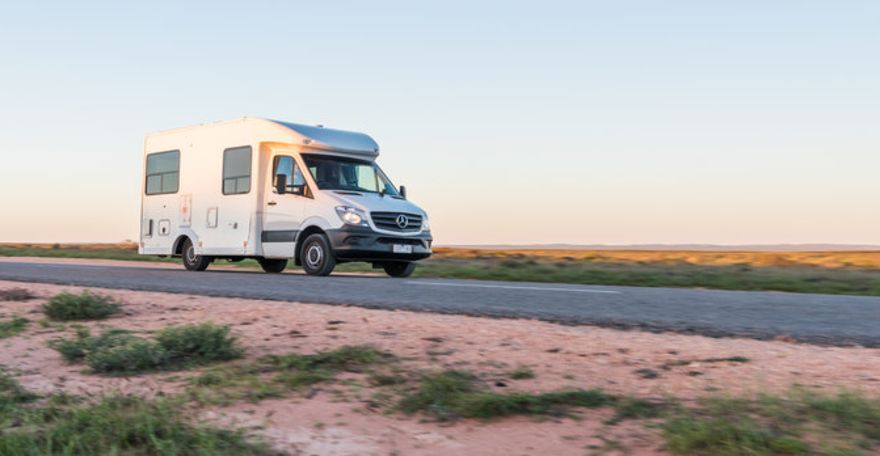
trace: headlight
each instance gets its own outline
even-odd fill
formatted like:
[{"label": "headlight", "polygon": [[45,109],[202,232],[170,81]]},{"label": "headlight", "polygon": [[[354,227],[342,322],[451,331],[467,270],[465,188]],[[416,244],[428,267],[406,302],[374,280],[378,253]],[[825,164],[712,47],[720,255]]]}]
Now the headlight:
[{"label": "headlight", "polygon": [[422,230],[424,231],[428,231],[430,230],[430,226],[428,218],[429,217],[425,214],[422,219]]},{"label": "headlight", "polygon": [[366,218],[365,214],[361,211],[355,208],[345,206],[341,206],[335,208],[338,215],[343,222],[347,224],[354,225],[366,225]]}]

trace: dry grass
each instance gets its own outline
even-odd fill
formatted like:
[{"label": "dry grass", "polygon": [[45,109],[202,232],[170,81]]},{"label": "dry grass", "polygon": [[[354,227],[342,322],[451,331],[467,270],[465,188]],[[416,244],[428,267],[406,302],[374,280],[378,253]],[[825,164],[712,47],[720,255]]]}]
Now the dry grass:
[{"label": "dry grass", "polygon": [[739,251],[699,251],[677,250],[660,251],[648,250],[588,250],[566,249],[524,249],[502,250],[450,248],[435,248],[435,259],[525,259],[565,261],[587,261],[599,263],[668,263],[672,264],[681,263],[694,265],[715,266],[744,265],[754,267],[791,267],[806,266],[828,268],[847,268],[880,269],[880,251],[827,251],[805,252]]}]

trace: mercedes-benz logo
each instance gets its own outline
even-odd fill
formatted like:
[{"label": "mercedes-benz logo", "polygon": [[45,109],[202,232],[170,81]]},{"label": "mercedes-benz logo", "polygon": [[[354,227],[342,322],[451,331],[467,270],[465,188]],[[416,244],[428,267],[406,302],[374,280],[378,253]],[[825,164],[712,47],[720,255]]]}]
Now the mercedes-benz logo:
[{"label": "mercedes-benz logo", "polygon": [[396,219],[396,223],[401,229],[405,229],[408,225],[409,224],[409,220],[407,216],[402,214],[399,214]]}]

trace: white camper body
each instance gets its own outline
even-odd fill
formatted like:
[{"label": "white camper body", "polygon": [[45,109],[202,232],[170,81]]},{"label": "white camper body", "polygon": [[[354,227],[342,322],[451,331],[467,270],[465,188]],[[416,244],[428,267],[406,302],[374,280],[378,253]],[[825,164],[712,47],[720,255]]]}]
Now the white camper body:
[{"label": "white camper body", "polygon": [[145,255],[181,256],[187,269],[202,270],[215,259],[256,258],[267,272],[280,272],[291,258],[310,274],[327,275],[337,262],[366,261],[383,268],[392,276],[407,276],[413,271],[415,261],[430,256],[432,240],[425,211],[406,200],[404,189],[395,188],[375,162],[379,154],[378,144],[365,134],[256,118],[241,119],[159,132],[145,136],[139,252]]}]

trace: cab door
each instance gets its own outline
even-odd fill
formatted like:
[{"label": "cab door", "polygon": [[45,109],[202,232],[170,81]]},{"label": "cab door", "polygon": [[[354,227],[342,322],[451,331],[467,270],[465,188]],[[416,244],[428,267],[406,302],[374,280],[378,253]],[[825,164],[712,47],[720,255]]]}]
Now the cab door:
[{"label": "cab door", "polygon": [[[293,156],[281,153],[273,155],[269,178],[264,180],[269,185],[264,194],[268,196],[263,200],[262,223],[263,229],[260,236],[262,245],[263,256],[269,258],[294,258],[295,242],[304,218],[307,189],[304,177]],[[285,192],[279,195],[277,188],[278,175],[284,175],[287,185]]]}]

